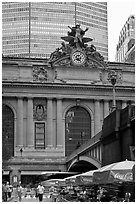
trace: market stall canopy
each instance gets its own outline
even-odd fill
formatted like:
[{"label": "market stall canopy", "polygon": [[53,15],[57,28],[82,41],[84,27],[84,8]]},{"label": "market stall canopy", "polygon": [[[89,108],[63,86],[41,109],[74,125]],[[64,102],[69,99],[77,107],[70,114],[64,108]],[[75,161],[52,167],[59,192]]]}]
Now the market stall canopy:
[{"label": "market stall canopy", "polygon": [[42,185],[45,186],[50,186],[48,187],[52,186],[56,186],[55,185],[57,186],[59,182],[61,182],[65,179],[49,179],[51,180],[46,180],[41,182]]},{"label": "market stall canopy", "polygon": [[97,169],[98,170],[93,170],[83,173],[79,175],[77,175],[76,180],[77,183],[79,183],[79,185],[89,185],[93,184],[93,173],[99,170]]},{"label": "market stall canopy", "polygon": [[127,161],[118,162],[110,164],[99,169],[93,173],[93,182],[98,184],[102,184],[118,182],[135,182],[134,176],[135,172],[135,161],[131,161],[125,160]]},{"label": "market stall canopy", "polygon": [[75,175],[65,178],[66,184],[75,184],[76,179],[77,175]]},{"label": "market stall canopy", "polygon": [[93,182],[93,173],[98,170],[92,170],[81,174],[79,174],[65,178],[67,184],[70,183],[68,184],[77,185],[91,185]]},{"label": "market stall canopy", "polygon": [[65,186],[66,186],[66,182],[65,179],[60,179],[57,181],[57,185],[62,187]]},{"label": "market stall canopy", "polygon": [[77,174],[77,172],[69,172],[63,171],[65,172],[59,171],[42,171],[44,172],[40,172],[42,173],[40,174],[42,178],[43,176],[43,180],[46,180],[47,178],[50,179],[63,179],[70,176]]}]

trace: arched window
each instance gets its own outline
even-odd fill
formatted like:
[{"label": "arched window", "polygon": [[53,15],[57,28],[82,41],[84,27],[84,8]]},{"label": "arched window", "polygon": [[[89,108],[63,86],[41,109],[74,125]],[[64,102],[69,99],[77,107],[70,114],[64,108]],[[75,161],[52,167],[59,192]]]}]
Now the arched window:
[{"label": "arched window", "polygon": [[65,155],[67,156],[69,155],[82,144],[86,141],[90,139],[91,137],[91,119],[89,113],[83,108],[79,106],[76,106],[69,109],[66,114],[65,121]]},{"label": "arched window", "polygon": [[6,105],[2,105],[2,158],[3,160],[7,160],[11,157],[14,156],[14,115],[12,110]]}]

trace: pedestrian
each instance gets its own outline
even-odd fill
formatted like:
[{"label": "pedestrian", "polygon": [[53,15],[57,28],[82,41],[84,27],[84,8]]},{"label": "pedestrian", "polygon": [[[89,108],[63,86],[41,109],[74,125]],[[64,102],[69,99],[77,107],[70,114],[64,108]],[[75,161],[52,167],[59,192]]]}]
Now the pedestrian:
[{"label": "pedestrian", "polygon": [[130,202],[131,193],[130,192],[126,192],[125,195],[125,201],[123,202]]},{"label": "pedestrian", "polygon": [[54,186],[51,186],[49,189],[50,198],[51,198],[53,202],[54,200],[53,194],[54,190]]},{"label": "pedestrian", "polygon": [[103,198],[103,193],[104,189],[102,188],[100,187],[102,186],[100,186],[97,192],[97,199],[100,203],[101,201],[102,196]]},{"label": "pedestrian", "polygon": [[7,194],[7,198],[8,198],[12,197],[9,195],[11,195],[10,191],[9,182],[6,183]]},{"label": "pedestrian", "polygon": [[8,196],[8,198],[11,198],[12,190],[13,192],[13,186],[11,185],[9,185],[7,190]]},{"label": "pedestrian", "polygon": [[21,184],[18,184],[17,187],[17,193],[19,200],[19,202],[21,202],[22,196],[22,189],[23,191]]},{"label": "pedestrian", "polygon": [[4,182],[2,185],[2,200],[5,202],[7,202],[7,191],[6,184]]},{"label": "pedestrian", "polygon": [[37,187],[39,186],[35,185],[34,190],[35,190],[35,194],[36,200],[38,197],[38,191]]},{"label": "pedestrian", "polygon": [[42,202],[43,198],[44,190],[44,188],[40,182],[37,188],[39,200],[39,202]]}]

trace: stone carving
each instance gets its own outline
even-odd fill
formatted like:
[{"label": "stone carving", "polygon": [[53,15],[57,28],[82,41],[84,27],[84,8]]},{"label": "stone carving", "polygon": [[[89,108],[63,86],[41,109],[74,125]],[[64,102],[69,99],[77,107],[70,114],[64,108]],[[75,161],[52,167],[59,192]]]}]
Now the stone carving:
[{"label": "stone carving", "polygon": [[68,31],[68,36],[61,37],[61,39],[65,41],[61,43],[61,47],[57,48],[52,54],[51,52],[50,58],[48,61],[48,62],[51,66],[52,67],[60,66],[64,66],[64,65],[68,67],[72,65],[77,66],[90,66],[91,68],[95,68],[100,67],[105,68],[107,64],[106,63],[104,60],[104,58],[97,50],[96,52],[96,48],[93,44],[89,45],[87,43],[92,41],[94,39],[90,38],[84,37],[86,31],[87,33],[88,29],[87,27],[85,30],[84,29],[83,31],[78,24],[74,27],[67,26],[72,30],[70,31]]},{"label": "stone carving", "polygon": [[67,27],[71,29],[71,32],[68,31],[68,35],[67,39],[66,37],[61,37],[61,39],[62,39],[69,42],[69,44],[77,48],[80,47],[82,48],[83,47],[85,42],[91,41],[94,40],[90,38],[86,38],[82,37],[84,36],[86,31],[88,31],[88,28],[85,29],[85,31],[81,29],[80,25],[78,23],[75,27],[71,27],[69,26]]},{"label": "stone carving", "polygon": [[33,107],[33,114],[34,120],[42,121],[47,119],[47,103],[45,99],[36,99],[35,97]]},{"label": "stone carving", "polygon": [[111,69],[110,71],[109,69],[108,76],[108,81],[111,82],[112,82],[112,80],[116,82],[114,83],[122,84],[123,78],[123,76],[122,71],[113,69]]},{"label": "stone carving", "polygon": [[40,66],[42,67],[34,67],[33,70],[33,81],[38,81],[43,82],[47,81],[48,77],[48,75],[47,71],[44,67]]}]

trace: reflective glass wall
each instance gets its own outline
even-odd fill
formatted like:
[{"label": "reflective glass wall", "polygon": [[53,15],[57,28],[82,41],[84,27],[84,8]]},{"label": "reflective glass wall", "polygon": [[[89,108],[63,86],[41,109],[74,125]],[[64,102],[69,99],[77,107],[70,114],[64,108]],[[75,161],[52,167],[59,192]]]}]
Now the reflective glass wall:
[{"label": "reflective glass wall", "polygon": [[53,51],[61,45],[61,41],[60,37],[66,35],[69,30],[68,26],[73,26],[77,23],[81,24],[81,28],[84,29],[87,27],[90,29],[86,32],[86,36],[93,38],[93,43],[96,47],[99,52],[104,56],[105,60],[108,60],[108,39],[107,16],[107,2],[97,2],[99,3],[91,2],[40,2],[11,2],[2,2],[2,17],[3,25],[2,23],[3,32],[2,30],[3,44],[3,55],[17,56],[22,57],[38,57],[48,58]]}]

